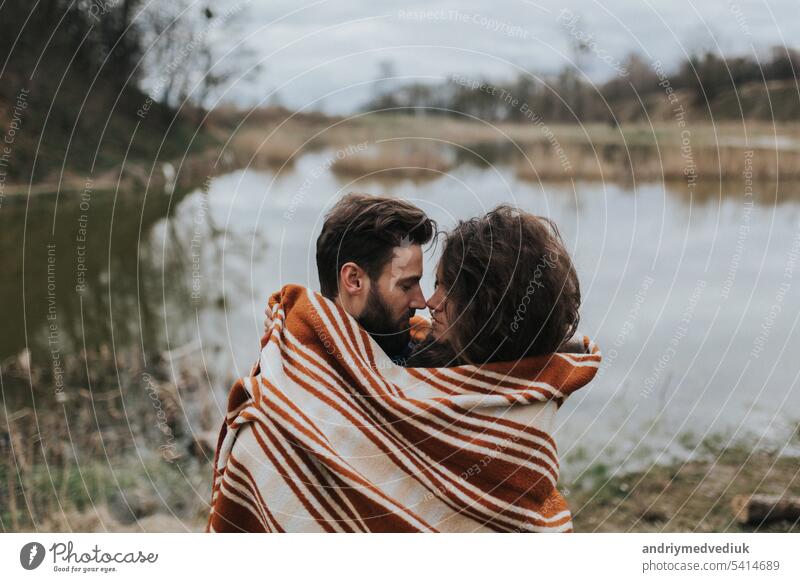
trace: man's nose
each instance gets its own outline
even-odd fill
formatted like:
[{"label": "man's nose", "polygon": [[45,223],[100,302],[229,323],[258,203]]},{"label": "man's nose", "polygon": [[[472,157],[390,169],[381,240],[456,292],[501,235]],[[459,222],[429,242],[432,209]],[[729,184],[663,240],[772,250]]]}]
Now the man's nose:
[{"label": "man's nose", "polygon": [[409,307],[415,309],[421,309],[425,308],[426,304],[426,300],[422,291],[419,287],[416,292],[413,296],[411,302],[409,303]]}]

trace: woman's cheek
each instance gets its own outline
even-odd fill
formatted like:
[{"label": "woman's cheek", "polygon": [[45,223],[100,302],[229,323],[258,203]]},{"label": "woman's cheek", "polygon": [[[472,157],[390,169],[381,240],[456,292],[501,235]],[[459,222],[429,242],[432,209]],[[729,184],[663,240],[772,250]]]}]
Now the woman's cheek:
[{"label": "woman's cheek", "polygon": [[442,328],[438,322],[434,321],[431,328],[431,334],[432,338],[436,341],[440,341],[441,337]]}]

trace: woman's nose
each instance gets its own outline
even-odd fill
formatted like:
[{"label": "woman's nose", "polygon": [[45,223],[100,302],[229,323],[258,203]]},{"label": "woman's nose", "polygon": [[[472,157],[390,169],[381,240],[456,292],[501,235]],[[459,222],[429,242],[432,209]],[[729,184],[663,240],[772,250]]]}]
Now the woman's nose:
[{"label": "woman's nose", "polygon": [[441,301],[441,294],[438,288],[428,299],[426,304],[428,309],[432,310],[439,309]]}]

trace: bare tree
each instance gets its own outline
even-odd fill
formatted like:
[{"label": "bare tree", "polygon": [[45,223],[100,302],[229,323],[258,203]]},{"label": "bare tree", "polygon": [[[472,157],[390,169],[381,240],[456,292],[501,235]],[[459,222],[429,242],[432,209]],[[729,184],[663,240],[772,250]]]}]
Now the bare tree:
[{"label": "bare tree", "polygon": [[214,9],[207,7],[199,8],[195,3],[188,0],[179,0],[154,6],[144,15],[146,24],[145,30],[149,47],[147,67],[150,73],[151,95],[162,103],[174,108],[188,100],[201,108],[207,106],[216,92],[245,70],[251,75],[257,73],[261,67],[254,65],[254,52],[243,45],[229,50],[227,39],[238,41],[239,35],[230,32],[242,24],[245,17],[244,3],[217,4]]}]

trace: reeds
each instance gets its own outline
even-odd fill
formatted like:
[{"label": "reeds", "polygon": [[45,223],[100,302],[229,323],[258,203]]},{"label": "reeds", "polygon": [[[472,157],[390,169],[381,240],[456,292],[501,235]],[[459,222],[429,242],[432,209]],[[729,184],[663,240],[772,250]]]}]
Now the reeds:
[{"label": "reeds", "polygon": [[724,179],[744,179],[759,180],[800,179],[800,151],[787,149],[747,149],[731,146],[712,147],[707,145],[680,147],[668,145],[656,146],[637,146],[624,149],[619,146],[608,146],[594,147],[574,144],[557,149],[544,144],[538,144],[527,149],[525,156],[520,156],[515,163],[515,174],[522,179],[539,180],[580,179],[629,182],[633,180],[640,181]]},{"label": "reeds", "polygon": [[271,129],[250,127],[237,132],[230,141],[229,147],[239,165],[268,169],[278,169],[284,166],[291,167],[297,159],[305,153],[303,148],[304,140],[298,135],[290,131],[279,131],[271,134]]},{"label": "reeds", "polygon": [[418,179],[435,178],[454,168],[454,155],[443,148],[431,144],[392,142],[386,142],[363,149],[350,151],[346,148],[339,148],[337,151],[346,153],[337,157],[331,168],[335,174],[349,178],[358,178],[377,176],[391,178],[403,178]]}]

